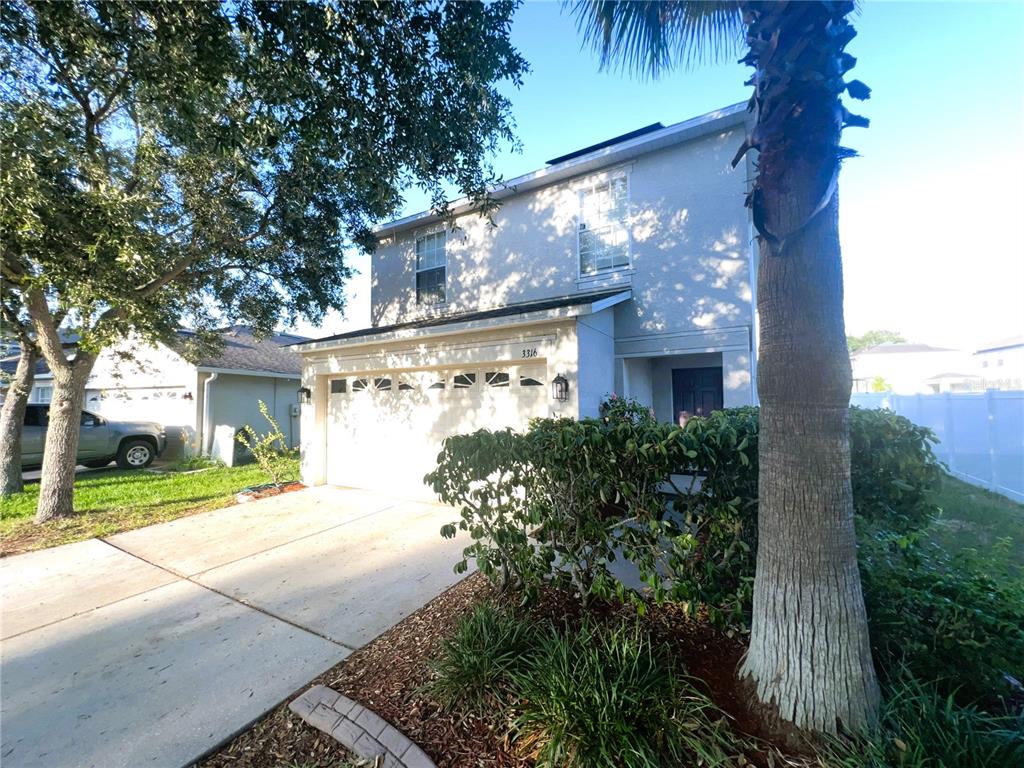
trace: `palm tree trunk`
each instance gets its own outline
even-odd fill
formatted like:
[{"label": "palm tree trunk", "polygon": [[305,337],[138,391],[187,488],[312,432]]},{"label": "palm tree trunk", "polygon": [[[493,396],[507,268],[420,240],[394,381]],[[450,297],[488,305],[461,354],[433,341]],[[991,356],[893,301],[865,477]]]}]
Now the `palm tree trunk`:
[{"label": "palm tree trunk", "polygon": [[786,249],[786,254],[764,257],[759,268],[759,310],[762,317],[758,388],[761,400],[759,443],[759,532],[751,641],[741,673],[751,676],[761,702],[775,706],[779,718],[803,729],[835,733],[838,723],[851,730],[872,723],[879,695],[872,661],[856,554],[849,462],[848,420],[851,377],[842,312],[842,277],[837,225],[838,203],[834,196],[832,202]]},{"label": "palm tree trunk", "polygon": [[70,515],[73,511],[73,496],[77,451],[80,432],[81,412],[84,406],[85,386],[95,360],[95,355],[78,350],[73,363],[60,366],[50,365],[53,374],[54,390],[50,406],[40,484],[40,490],[35,522],[42,523],[61,516]]},{"label": "palm tree trunk", "polygon": [[23,492],[23,485],[21,463],[21,446],[22,430],[28,400],[33,384],[38,353],[34,345],[23,343],[16,370],[0,412],[0,498]]},{"label": "palm tree trunk", "polygon": [[[857,563],[849,464],[848,409],[852,381],[843,320],[843,289],[836,186],[841,158],[849,154],[838,145],[843,125],[865,123],[844,110],[838,97],[847,87],[842,76],[853,64],[842,50],[855,33],[845,19],[852,3],[745,3],[750,53],[745,61],[755,67],[754,126],[746,146],[758,149],[758,172],[749,202],[759,235],[758,305],[760,328],[758,391],[761,403],[759,439],[759,533],[750,645],[741,672],[755,684],[757,697],[780,720],[806,730],[834,733],[840,728],[854,730],[874,722],[880,694],[871,657],[866,616]],[[851,93],[866,95],[866,87],[850,84]]]}]

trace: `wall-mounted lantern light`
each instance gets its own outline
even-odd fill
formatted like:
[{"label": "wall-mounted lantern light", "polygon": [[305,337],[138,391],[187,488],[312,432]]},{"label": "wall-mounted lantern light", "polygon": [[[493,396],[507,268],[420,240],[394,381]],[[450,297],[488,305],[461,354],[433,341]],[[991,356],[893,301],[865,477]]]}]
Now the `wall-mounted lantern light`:
[{"label": "wall-mounted lantern light", "polygon": [[299,404],[309,404],[311,401],[311,390],[306,387],[302,387],[297,390],[298,400]]},{"label": "wall-mounted lantern light", "polygon": [[565,377],[559,374],[551,381],[551,396],[553,400],[560,401],[564,401],[568,399],[569,383]]}]

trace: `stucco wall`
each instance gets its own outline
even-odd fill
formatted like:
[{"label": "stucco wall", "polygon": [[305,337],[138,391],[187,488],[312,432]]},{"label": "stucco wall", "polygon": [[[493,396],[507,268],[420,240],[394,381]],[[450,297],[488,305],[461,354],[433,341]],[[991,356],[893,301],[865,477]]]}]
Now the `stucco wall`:
[{"label": "stucco wall", "polygon": [[579,367],[576,384],[579,390],[579,417],[598,417],[601,400],[614,390],[615,382],[614,338],[614,308],[609,308],[593,315],[578,318],[577,329]]},{"label": "stucco wall", "polygon": [[[258,404],[260,400],[266,403],[271,413],[292,446],[299,445],[299,418],[291,415],[291,406],[297,402],[296,390],[299,386],[299,378],[292,379],[226,374],[219,374],[210,386],[210,435],[214,434],[219,426],[228,426],[237,429],[249,424],[260,434],[269,431],[270,426],[260,413]],[[205,381],[209,374],[203,374],[200,381]],[[208,446],[210,441],[208,436],[204,441]],[[202,409],[198,418],[202,419]]]},{"label": "stucco wall", "polygon": [[372,323],[383,325],[441,312],[462,312],[607,287],[609,280],[579,280],[577,238],[578,189],[618,171],[629,174],[632,269],[616,275],[612,283],[632,284],[635,299],[616,308],[616,333],[619,337],[731,326],[748,326],[752,323],[748,216],[744,206],[746,166],[733,170],[729,163],[742,140],[740,128],[732,128],[641,156],[626,163],[506,199],[494,217],[497,227],[474,215],[461,216],[447,240],[448,302],[441,308],[417,307],[415,300],[415,237],[437,227],[404,233],[379,248],[372,261]]}]

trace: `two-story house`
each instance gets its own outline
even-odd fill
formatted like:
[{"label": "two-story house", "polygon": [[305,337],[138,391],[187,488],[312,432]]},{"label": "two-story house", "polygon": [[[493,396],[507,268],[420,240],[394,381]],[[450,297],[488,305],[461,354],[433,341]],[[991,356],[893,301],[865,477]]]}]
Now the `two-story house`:
[{"label": "two-story house", "polygon": [[638,398],[665,421],[755,401],[755,251],[749,214],[744,203],[752,168],[745,163],[733,169],[730,162],[743,139],[747,115],[741,104],[667,127],[657,124],[550,161],[545,168],[513,180],[493,194],[502,204],[490,223],[465,202],[454,204],[454,227],[427,211],[378,228],[379,247],[372,256],[372,327],[299,344],[303,360],[301,421],[303,481],[382,489],[387,492],[428,496],[421,478],[433,468],[444,437],[483,428],[524,428],[534,416],[596,416],[601,399],[612,393]]}]

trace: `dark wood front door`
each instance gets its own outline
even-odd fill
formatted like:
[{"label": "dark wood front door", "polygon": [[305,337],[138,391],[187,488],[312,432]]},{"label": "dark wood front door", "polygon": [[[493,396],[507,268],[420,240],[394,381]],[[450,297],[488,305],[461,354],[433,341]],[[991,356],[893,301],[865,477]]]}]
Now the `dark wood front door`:
[{"label": "dark wood front door", "polygon": [[685,411],[688,416],[705,416],[716,410],[723,409],[723,388],[722,367],[707,367],[703,368],[672,369],[673,397],[673,409],[676,423],[679,423],[680,414]]}]

